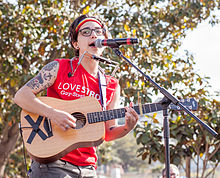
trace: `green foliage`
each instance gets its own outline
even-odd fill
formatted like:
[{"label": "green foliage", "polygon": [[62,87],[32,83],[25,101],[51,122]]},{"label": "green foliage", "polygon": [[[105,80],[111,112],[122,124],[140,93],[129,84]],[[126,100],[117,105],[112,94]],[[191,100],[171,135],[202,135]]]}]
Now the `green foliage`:
[{"label": "green foliage", "polygon": [[[24,154],[23,149],[24,148],[20,145],[21,139],[21,137],[18,143],[17,141],[17,145],[16,148],[11,154],[8,162],[6,166],[5,171],[9,177],[16,177],[17,175],[21,175],[22,177],[26,177],[27,172],[26,171],[25,163],[23,155]],[[31,161],[27,156],[28,159],[26,160],[27,162],[28,170],[31,162]]]},{"label": "green foliage", "polygon": [[[220,156],[219,147],[220,149],[220,143],[218,139],[214,137],[198,124],[199,123],[189,116],[182,113],[172,113],[170,120],[170,159],[171,163],[178,165],[183,164],[183,160],[187,157],[191,157],[191,159],[197,158],[196,159],[200,158],[203,162],[203,166],[200,172],[203,175],[208,174],[207,167],[208,163],[215,166],[218,165]],[[165,150],[162,137],[163,128],[161,124],[153,124],[149,123],[145,123],[145,127],[143,123],[139,125],[135,128],[135,136],[138,144],[142,146],[137,150],[144,161],[148,157],[149,162],[158,160],[163,163],[165,162]],[[212,100],[204,99],[203,96],[204,94],[199,93],[200,96],[199,107],[198,111],[196,112],[201,119],[218,133],[220,132],[220,124],[219,115],[220,103],[214,99]],[[197,160],[194,161],[198,164]]]},{"label": "green foliage", "polygon": [[[18,0],[16,4],[4,3],[0,1],[0,77],[0,128],[1,140],[7,133],[5,128],[10,127],[18,122],[20,109],[13,102],[13,97],[16,91],[35,74],[47,63],[56,58],[70,58],[74,56],[73,50],[70,47],[68,40],[68,28],[70,24],[79,14],[88,13],[91,15],[99,15],[107,24],[114,38],[125,37],[137,37],[141,43],[135,46],[125,46],[120,48],[124,55],[130,58],[141,70],[147,74],[160,85],[168,89],[172,89],[172,93],[179,98],[194,97],[199,101],[200,110],[196,113],[201,118],[205,118],[205,121],[219,133],[219,101],[213,100],[208,91],[209,87],[208,79],[200,77],[194,70],[195,61],[192,55],[187,52],[183,57],[175,56],[176,52],[181,44],[181,40],[185,37],[188,30],[193,30],[202,21],[211,16],[210,24],[212,25],[218,22],[215,16],[210,15],[213,10],[219,5],[219,0],[187,1],[169,1],[159,0],[155,1],[151,0],[131,1],[126,0],[120,1],[115,0],[111,1],[92,0],[88,1],[82,0],[75,1],[71,0]],[[218,141],[214,141],[200,126],[184,115],[182,119],[178,122],[174,120],[170,123],[171,129],[171,137],[177,138],[177,144],[172,146],[171,151],[171,155],[176,156],[171,160],[177,164],[188,154],[192,156],[207,152],[205,148],[208,142],[209,149],[215,148],[219,145]],[[107,49],[104,55],[120,62],[120,67],[116,77],[120,78],[121,91],[126,104],[132,100],[137,101],[137,92],[138,90],[144,103],[152,101],[152,96],[156,95],[160,92],[155,88],[126,63],[116,57],[111,50]],[[161,138],[162,128],[156,127],[153,123],[146,126],[138,126],[135,131],[138,143],[143,145],[138,151],[144,160],[149,154],[149,162],[157,160],[164,161],[163,154],[157,155],[163,151]],[[8,174],[13,175],[14,166],[8,166],[15,160],[15,166],[20,159],[11,156],[6,170]],[[209,158],[213,162],[219,161],[219,150]],[[194,147],[199,142],[203,142],[200,148]],[[111,72],[112,68],[107,68],[107,72]],[[15,173],[23,175],[20,170]],[[187,142],[186,148],[182,147]],[[106,154],[104,148],[102,154]],[[178,152],[172,151],[175,148]],[[202,131],[203,135],[199,135]]]},{"label": "green foliage", "polygon": [[98,147],[98,152],[97,150],[99,158],[98,161],[98,165],[106,164],[110,162],[113,158],[111,153],[112,149],[112,142],[106,142],[102,144]]},{"label": "green foliage", "polygon": [[147,163],[146,161],[140,160],[137,157],[137,151],[138,147],[132,132],[126,136],[120,139],[110,142],[106,142],[100,146],[99,147],[98,151],[99,149],[98,155],[100,159],[99,160],[99,165],[106,164],[118,164],[122,165],[123,169],[125,172],[130,171],[141,171],[144,169],[146,169]]}]

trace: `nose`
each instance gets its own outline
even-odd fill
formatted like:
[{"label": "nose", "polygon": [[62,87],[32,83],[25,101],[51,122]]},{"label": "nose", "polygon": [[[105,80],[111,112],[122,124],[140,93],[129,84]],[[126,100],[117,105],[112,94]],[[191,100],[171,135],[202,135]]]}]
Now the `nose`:
[{"label": "nose", "polygon": [[92,29],[91,38],[97,38],[97,35],[94,29],[93,31]]}]

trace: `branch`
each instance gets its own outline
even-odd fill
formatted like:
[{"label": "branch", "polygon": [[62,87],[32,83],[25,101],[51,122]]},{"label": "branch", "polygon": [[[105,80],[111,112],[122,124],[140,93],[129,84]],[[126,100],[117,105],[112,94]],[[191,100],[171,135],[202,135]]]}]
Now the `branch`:
[{"label": "branch", "polygon": [[214,173],[216,168],[217,168],[219,162],[217,162],[217,163],[214,167],[205,177],[206,178],[213,172]]},{"label": "branch", "polygon": [[204,142],[206,142],[205,153],[205,157],[203,161],[203,169],[201,177],[203,177],[205,173],[207,165],[208,160],[208,156],[209,144],[208,145],[207,141]]},{"label": "branch", "polygon": [[196,178],[198,178],[199,172],[199,155],[197,151],[197,164],[196,162],[197,168],[197,172],[196,170],[197,173]]},{"label": "branch", "polygon": [[196,169],[197,174],[196,177],[198,178],[199,172],[199,155],[200,157],[199,152],[201,146],[199,145],[201,144],[196,144],[195,147],[195,151],[197,154],[197,163],[196,161],[197,171]]},{"label": "branch", "polygon": [[220,141],[217,146],[213,151],[208,158],[209,161],[215,153],[219,150],[220,146]]},{"label": "branch", "polygon": [[101,0],[98,4],[96,1],[96,7],[94,8],[97,8],[102,4],[108,0]]},{"label": "branch", "polygon": [[23,149],[23,145],[21,143],[21,145],[17,147],[13,150],[12,149],[11,154],[15,154],[14,153],[18,152]]},{"label": "branch", "polygon": [[4,134],[5,138],[2,138],[3,142],[0,143],[0,175],[3,174],[4,170],[3,169],[10,154],[10,153],[14,148],[19,135],[18,126],[17,122],[10,127],[10,128],[6,126],[7,128],[8,129],[4,129]]},{"label": "branch", "polygon": [[1,135],[0,142],[0,144],[7,142],[8,138],[8,133],[9,127],[7,123],[6,123],[4,127],[4,129]]},{"label": "branch", "polygon": [[24,55],[20,47],[19,49],[15,48],[14,48],[18,54],[19,53],[23,58],[24,56],[24,58],[30,67],[30,62],[27,56]]}]

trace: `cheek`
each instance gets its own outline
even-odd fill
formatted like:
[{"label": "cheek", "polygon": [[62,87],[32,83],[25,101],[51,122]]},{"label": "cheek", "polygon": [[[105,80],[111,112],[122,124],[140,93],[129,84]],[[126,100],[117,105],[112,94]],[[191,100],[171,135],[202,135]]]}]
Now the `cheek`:
[{"label": "cheek", "polygon": [[78,43],[78,45],[80,49],[85,49],[83,48],[87,47],[87,41],[85,40],[79,40]]},{"label": "cheek", "polygon": [[78,44],[78,45],[80,48],[85,47],[85,45],[87,42],[87,38],[81,37],[83,36],[78,36],[77,40]]}]

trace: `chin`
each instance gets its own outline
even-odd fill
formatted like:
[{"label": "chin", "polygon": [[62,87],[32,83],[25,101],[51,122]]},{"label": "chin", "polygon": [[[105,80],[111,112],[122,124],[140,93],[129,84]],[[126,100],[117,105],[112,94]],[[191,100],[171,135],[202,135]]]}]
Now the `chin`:
[{"label": "chin", "polygon": [[103,50],[97,49],[99,48],[95,48],[93,49],[87,52],[89,52],[93,54],[98,56],[102,55]]}]

